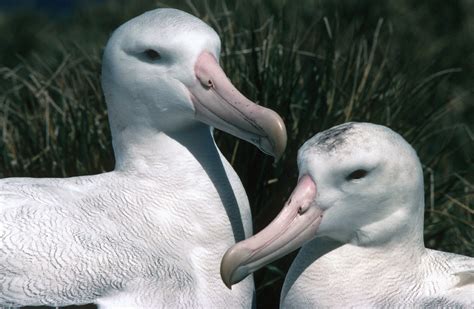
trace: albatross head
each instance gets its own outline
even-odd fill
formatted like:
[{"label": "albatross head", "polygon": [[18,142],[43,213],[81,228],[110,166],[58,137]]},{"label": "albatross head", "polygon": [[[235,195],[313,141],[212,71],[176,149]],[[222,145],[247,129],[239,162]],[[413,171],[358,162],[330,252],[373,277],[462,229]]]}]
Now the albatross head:
[{"label": "albatross head", "polygon": [[188,128],[198,121],[222,130],[253,143],[264,152],[278,158],[282,153],[286,145],[286,133],[283,121],[275,112],[257,105],[246,98],[234,87],[218,64],[220,49],[220,39],[214,30],[196,17],[175,9],[157,9],[145,13],[125,23],[114,32],[105,49],[103,60],[102,83],[109,111],[109,117],[113,134],[126,130],[154,130],[162,132],[178,131]]},{"label": "albatross head", "polygon": [[298,184],[279,215],[270,225],[256,235],[233,246],[224,255],[221,265],[221,275],[226,285],[230,286],[246,277],[249,273],[298,248],[315,237],[327,237],[344,244],[349,243],[359,246],[378,246],[408,238],[412,241],[422,244],[423,214],[423,178],[421,166],[414,150],[401,136],[386,127],[365,123],[347,123],[317,134],[301,147],[298,154],[299,178]]}]

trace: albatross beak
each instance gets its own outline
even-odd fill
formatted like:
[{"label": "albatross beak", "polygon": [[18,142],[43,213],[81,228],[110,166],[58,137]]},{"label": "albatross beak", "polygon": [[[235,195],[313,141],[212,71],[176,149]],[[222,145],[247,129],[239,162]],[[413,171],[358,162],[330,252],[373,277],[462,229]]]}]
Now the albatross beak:
[{"label": "albatross beak", "polygon": [[236,244],[226,251],[221,262],[221,277],[227,287],[231,288],[232,285],[241,281],[248,275],[267,264],[295,250],[314,237],[320,223],[322,216],[322,210],[313,203],[316,196],[316,185],[308,175],[304,175],[299,181],[296,187],[280,213],[267,227],[257,234],[247,239]]},{"label": "albatross beak", "polygon": [[212,54],[208,52],[204,52],[199,55],[195,64],[195,74],[199,82],[189,88],[195,109],[197,119],[207,124],[243,139],[255,145],[262,151],[267,154],[271,155],[278,159],[285,150],[287,139],[285,126],[283,121],[277,113],[267,108],[258,105],[249,100],[236,89],[227,77]]}]

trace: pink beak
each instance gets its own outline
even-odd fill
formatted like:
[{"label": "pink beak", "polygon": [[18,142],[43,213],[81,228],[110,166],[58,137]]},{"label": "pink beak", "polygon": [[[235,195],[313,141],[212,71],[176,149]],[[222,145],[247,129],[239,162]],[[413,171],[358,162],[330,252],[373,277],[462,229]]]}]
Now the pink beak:
[{"label": "pink beak", "polygon": [[189,88],[197,119],[209,125],[252,143],[265,153],[273,156],[278,159],[284,151],[287,142],[286,129],[283,121],[276,112],[264,107],[258,105],[249,100],[236,89],[227,77],[219,65],[215,57],[210,52],[203,52],[199,56],[195,64],[195,72],[198,82]]},{"label": "pink beak", "polygon": [[225,284],[230,288],[234,284],[239,282],[251,273],[269,263],[295,250],[314,237],[317,231],[322,218],[323,210],[314,204],[317,192],[316,185],[309,175],[304,175],[299,181],[296,187],[280,213],[268,226],[257,234],[247,239],[236,244],[227,250],[221,261],[221,277]]}]

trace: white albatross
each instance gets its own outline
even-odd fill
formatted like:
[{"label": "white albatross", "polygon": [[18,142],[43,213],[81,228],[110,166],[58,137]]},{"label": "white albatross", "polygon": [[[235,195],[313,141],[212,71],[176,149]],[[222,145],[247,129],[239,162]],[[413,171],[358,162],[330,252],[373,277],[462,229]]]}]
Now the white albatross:
[{"label": "white albatross", "polygon": [[317,134],[301,147],[298,154],[299,182],[278,217],[261,232],[229,249],[222,260],[221,274],[228,287],[245,277],[249,273],[303,245],[301,250],[292,264],[286,277],[281,296],[281,308],[401,307],[474,307],[474,258],[427,249],[424,245],[423,236],[424,193],[422,168],[415,151],[402,137],[386,127],[365,123],[347,123]]},{"label": "white albatross", "polygon": [[236,241],[252,234],[251,215],[246,195],[238,176],[216,147],[210,126],[218,128],[251,142],[265,152],[278,157],[285,148],[286,134],[283,122],[275,112],[252,103],[234,88],[218,64],[220,41],[215,31],[196,17],[174,9],[156,9],[131,20],[115,30],[106,47],[103,58],[102,83],[107,103],[116,161],[115,171],[98,175],[59,179],[9,178],[0,181],[0,304],[6,306],[43,305],[60,306],[93,302],[104,308],[251,308],[254,291],[253,279],[245,280],[233,291],[228,290],[219,278],[220,255]]}]

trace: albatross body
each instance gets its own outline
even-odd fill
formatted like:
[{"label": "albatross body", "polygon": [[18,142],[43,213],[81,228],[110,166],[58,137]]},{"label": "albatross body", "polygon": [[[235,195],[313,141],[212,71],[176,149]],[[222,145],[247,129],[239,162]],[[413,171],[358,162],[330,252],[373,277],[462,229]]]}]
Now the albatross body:
[{"label": "albatross body", "polygon": [[250,102],[234,88],[218,65],[220,41],[213,29],[193,16],[174,9],[158,9],[144,14],[128,22],[115,31],[106,47],[103,60],[102,83],[107,104],[116,160],[115,170],[105,174],[59,179],[11,178],[0,180],[0,305],[9,306],[42,305],[60,306],[93,302],[104,308],[247,308],[252,306],[254,285],[250,277],[230,292],[221,281],[219,275],[219,261],[226,248],[252,234],[250,210],[245,192],[238,176],[216,147],[210,125],[253,143],[263,151],[278,157],[285,147],[286,135],[283,123],[276,113]]},{"label": "albatross body", "polygon": [[472,308],[474,304],[474,258],[426,249],[423,242],[423,224],[424,202],[422,168],[415,151],[402,137],[386,127],[365,123],[347,123],[317,134],[301,147],[298,154],[299,182],[279,216],[266,228],[254,236],[237,244],[227,251],[221,265],[222,276],[227,285],[237,282],[253,271],[299,247],[303,246],[287,274],[281,296],[281,308],[395,307],[399,306],[428,307],[459,307]]}]

